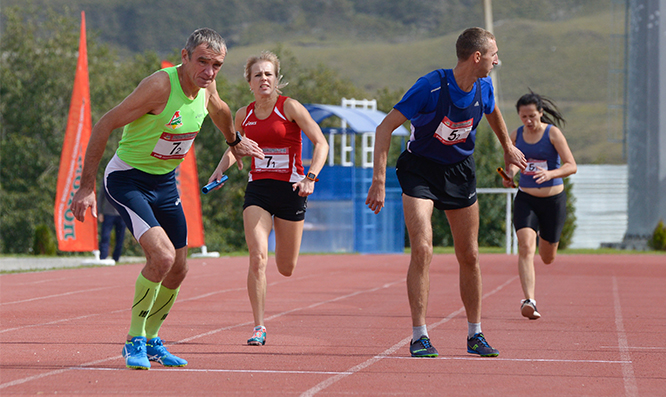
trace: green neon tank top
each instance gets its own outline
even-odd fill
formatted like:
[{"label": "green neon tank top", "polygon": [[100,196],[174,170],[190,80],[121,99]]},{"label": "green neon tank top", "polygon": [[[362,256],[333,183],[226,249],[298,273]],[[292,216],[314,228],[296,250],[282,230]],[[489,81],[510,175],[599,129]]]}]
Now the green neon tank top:
[{"label": "green neon tank top", "polygon": [[180,84],[175,66],[161,70],[168,73],[171,84],[171,90],[167,104],[164,110],[158,115],[146,114],[125,126],[117,151],[118,157],[129,165],[147,173],[159,175],[165,174],[175,169],[183,160],[193,143],[208,112],[205,105],[205,89],[201,89],[194,99],[190,99],[185,96]]}]

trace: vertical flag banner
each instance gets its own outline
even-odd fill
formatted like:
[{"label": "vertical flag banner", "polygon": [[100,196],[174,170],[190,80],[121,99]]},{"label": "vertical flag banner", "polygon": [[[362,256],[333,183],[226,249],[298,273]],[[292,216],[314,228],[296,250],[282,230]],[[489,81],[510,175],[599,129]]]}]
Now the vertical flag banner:
[{"label": "vertical flag banner", "polygon": [[195,148],[193,144],[183,161],[176,170],[176,177],[184,213],[187,221],[188,237],[188,247],[201,247],[205,245],[204,240],[204,233],[200,195],[200,190],[198,180],[198,175],[196,163]]},{"label": "vertical flag banner", "polygon": [[[204,238],[204,233],[200,195],[200,190],[198,180],[198,173],[196,163],[195,147],[193,145],[182,162],[176,170],[176,177],[181,200],[187,223],[188,231],[188,247],[201,247],[205,245]],[[164,60],[160,63],[162,68],[175,66],[168,61]]]},{"label": "vertical flag banner", "polygon": [[92,128],[90,102],[85,20],[85,15],[83,10],[81,14],[82,19],[77,67],[69,113],[59,168],[54,213],[54,218],[59,250],[64,251],[92,251],[97,249],[97,219],[92,216],[92,210],[88,209],[83,223],[76,221],[72,212],[69,208],[73,197],[80,184],[84,158]]}]

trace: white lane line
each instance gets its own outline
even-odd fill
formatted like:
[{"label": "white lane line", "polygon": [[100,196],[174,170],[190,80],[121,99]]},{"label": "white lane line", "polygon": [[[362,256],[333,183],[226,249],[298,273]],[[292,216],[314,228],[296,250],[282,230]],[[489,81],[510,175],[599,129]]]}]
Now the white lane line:
[{"label": "white lane line", "polygon": [[[242,292],[247,290],[246,286],[236,288],[232,288],[221,290],[219,290],[188,298],[185,299],[181,298],[176,301],[175,304],[191,301],[197,300],[205,298],[223,293],[232,292]],[[267,284],[268,287],[291,282],[297,281],[301,281],[306,279],[321,276],[319,275],[308,275],[306,276],[301,276],[297,278],[293,277],[275,281]],[[340,272],[332,272],[334,273],[329,273],[325,276],[327,277],[331,275],[339,273]]]},{"label": "white lane line", "polygon": [[[38,280],[34,281],[29,281],[21,283],[14,283],[10,284],[14,287],[21,286],[29,286],[38,284],[49,283],[56,283],[64,280],[71,281],[74,279],[71,277],[62,277],[58,278],[55,278]],[[88,275],[80,275],[82,276],[77,275],[77,279],[89,278],[98,277],[97,275],[90,274]],[[2,279],[1,274],[0,276],[0,282]]]},{"label": "white lane line", "polygon": [[[469,357],[439,357],[424,359],[421,361],[440,360],[471,360],[491,363],[497,361],[526,362],[553,362],[576,363],[589,363],[612,364],[623,364],[631,363],[630,361],[616,360],[585,360],[563,359],[536,359],[530,358],[526,359],[516,358],[501,358],[497,357],[487,358],[482,358],[470,355]],[[393,356],[391,357],[386,357],[387,359],[406,360],[414,360],[414,358],[405,356]]]},{"label": "white lane line", "polygon": [[628,362],[621,365],[625,389],[625,395],[631,397],[639,395],[637,384],[629,351],[627,337],[624,326],[618,287],[617,278],[613,275],[613,290],[615,314],[615,321],[618,338],[619,351],[621,360]]},{"label": "white lane line", "polygon": [[[176,368],[151,368],[150,371],[153,372],[157,371],[174,372],[224,373],[256,374],[295,374],[299,375],[304,374],[311,375],[334,375],[341,374],[341,372],[327,371],[314,371],[280,370],[261,370],[239,369],[200,369]],[[66,370],[106,371],[125,371],[125,368],[113,368],[91,367],[70,367]]]},{"label": "white lane line", "polygon": [[84,290],[72,291],[64,293],[32,298],[23,300],[8,302],[4,302],[0,303],[1,306],[24,303],[41,300],[46,300],[66,296],[77,294],[103,290],[107,289],[118,288],[115,286],[109,286],[107,287],[103,287]]},{"label": "white lane line", "polygon": [[[0,330],[0,334],[7,332],[16,331],[43,326],[46,326],[89,318],[103,315],[106,316],[110,314],[115,314],[132,310],[129,308],[102,313],[97,313],[63,319],[55,320],[49,322],[24,325]],[[247,287],[242,287],[240,288],[232,288],[221,290],[219,290],[193,297],[183,299],[183,298],[177,300],[174,304],[181,304],[185,302],[198,300],[212,296],[229,292],[234,292],[245,291]],[[296,280],[300,281],[300,280],[312,277],[313,276],[304,276],[297,279],[293,278],[286,280],[278,281],[268,284],[268,286],[272,286],[287,282]],[[237,326],[246,326],[248,323],[240,324]],[[34,298],[30,300],[38,300],[44,298]],[[64,295],[76,293],[74,292],[70,292]],[[114,287],[103,287],[106,288],[116,288]],[[88,292],[93,290],[88,290]]]},{"label": "white lane line", "polygon": [[18,327],[4,329],[0,330],[0,334],[7,332],[21,330],[25,329],[51,325],[84,319],[89,318],[105,315],[114,314],[129,311],[129,309],[121,309],[105,313],[101,313],[85,315],[72,318],[61,319],[48,322],[35,324],[25,325]]},{"label": "white lane line", "polygon": [[[400,280],[385,284],[381,286],[366,290],[358,291],[320,302],[304,307],[296,308],[279,313],[273,315],[265,318],[266,322],[292,313],[313,308],[322,305],[353,297],[360,294],[373,292],[390,287],[398,283],[403,283],[405,279]],[[186,343],[196,339],[216,334],[223,331],[249,325],[254,323],[252,320],[244,323],[232,325],[214,330],[187,338],[181,340],[173,343],[174,344]]]},{"label": "white lane line", "polygon": [[[647,350],[651,351],[658,350],[666,350],[666,347],[662,347],[642,346],[627,346],[623,348],[625,348],[629,350]],[[609,349],[616,350],[620,348],[619,344],[618,346],[599,346],[599,348],[604,349]]]},{"label": "white lane line", "polygon": [[[317,393],[327,388],[333,384],[370,366],[383,359],[388,357],[411,342],[411,336],[408,336],[380,354],[364,362],[359,364],[340,374],[336,375],[321,382],[300,395],[302,397],[308,397],[313,396]],[[449,321],[456,316],[464,311],[464,307],[462,307],[453,312],[443,319],[429,326],[428,329],[433,329]],[[514,276],[490,292],[482,296],[482,300],[496,293],[501,290],[506,286],[516,280],[519,276]]]},{"label": "white lane line", "polygon": [[[5,383],[0,384],[0,390],[8,387],[15,386],[35,380],[36,380],[50,376],[59,374],[73,370],[72,367],[69,367],[48,372],[24,378],[18,379]],[[116,356],[81,364],[81,366],[85,366],[94,365],[100,364],[104,362],[116,359],[122,356]]]},{"label": "white lane line", "polygon": [[[290,313],[311,308],[349,298],[360,294],[374,292],[384,288],[388,288],[398,283],[405,283],[405,278],[373,288],[366,290],[358,291],[320,302],[304,307],[289,310],[266,318],[266,321],[280,317]],[[37,375],[19,379],[9,382],[0,384],[0,389],[18,385],[49,376],[58,374],[80,368],[94,365],[108,361],[119,359],[121,356],[114,356],[99,360],[82,364],[80,367],[71,367],[52,371]],[[217,329],[172,343],[177,344],[183,343],[218,333],[222,331],[235,328],[249,324],[253,324],[253,322],[247,322]],[[345,372],[335,372],[332,374],[340,374]],[[119,311],[126,311],[126,308]],[[201,296],[207,296],[207,294]]]}]

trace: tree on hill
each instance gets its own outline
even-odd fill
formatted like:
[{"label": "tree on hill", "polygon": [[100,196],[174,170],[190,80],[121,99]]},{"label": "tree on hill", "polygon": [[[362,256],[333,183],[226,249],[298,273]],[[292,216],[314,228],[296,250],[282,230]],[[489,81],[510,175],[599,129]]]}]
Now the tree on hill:
[{"label": "tree on hill", "polygon": [[[484,20],[482,0],[411,0],[283,0],[279,2],[267,0],[202,0],[194,2],[179,0],[159,0],[159,8],[153,1],[89,0],[28,0],[27,4],[43,8],[50,7],[66,15],[70,12],[77,14],[82,10],[86,12],[90,28],[100,33],[101,41],[127,54],[136,54],[151,49],[163,56],[171,52],[191,31],[204,26],[213,28],[226,38],[230,46],[258,44],[266,42],[283,41],[299,37],[310,37],[317,40],[334,38],[379,41],[401,41],[440,36],[472,26],[483,26]],[[532,0],[528,2],[521,0],[494,0],[493,5],[494,20],[499,21],[518,18],[549,21],[569,18],[574,15],[593,11],[606,4],[608,0]],[[26,6],[26,0],[4,0],[5,6]]]}]

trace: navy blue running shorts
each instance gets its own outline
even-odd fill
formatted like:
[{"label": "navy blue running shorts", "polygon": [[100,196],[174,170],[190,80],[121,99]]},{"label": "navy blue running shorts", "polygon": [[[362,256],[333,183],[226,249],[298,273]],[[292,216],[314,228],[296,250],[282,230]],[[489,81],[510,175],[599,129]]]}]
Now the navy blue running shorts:
[{"label": "navy blue running shorts", "polygon": [[556,195],[548,197],[536,197],[519,190],[514,200],[514,212],[513,221],[515,230],[519,230],[523,228],[530,228],[538,232],[541,238],[551,243],[555,243],[559,242],[566,218],[566,193],[563,191]]},{"label": "navy blue running shorts", "polygon": [[253,205],[258,206],[270,213],[272,216],[289,221],[304,221],[307,205],[307,197],[302,197],[298,195],[298,190],[294,191],[292,187],[293,183],[285,181],[280,181],[272,179],[260,179],[248,183],[246,188],[243,209]]},{"label": "navy blue running shorts", "polygon": [[104,185],[108,200],[118,211],[127,226],[137,240],[150,228],[158,226],[162,227],[173,244],[176,250],[187,246],[187,228],[185,216],[182,207],[175,176],[175,170],[166,174],[160,175],[149,174],[134,168],[130,167],[115,155],[105,170]]},{"label": "navy blue running shorts", "polygon": [[416,155],[405,150],[400,156],[396,164],[396,172],[403,194],[411,197],[434,200],[434,207],[440,210],[449,210],[465,208],[474,204],[477,200],[476,188],[475,165],[473,156],[469,156],[463,161],[448,165],[437,163],[421,156]]}]

